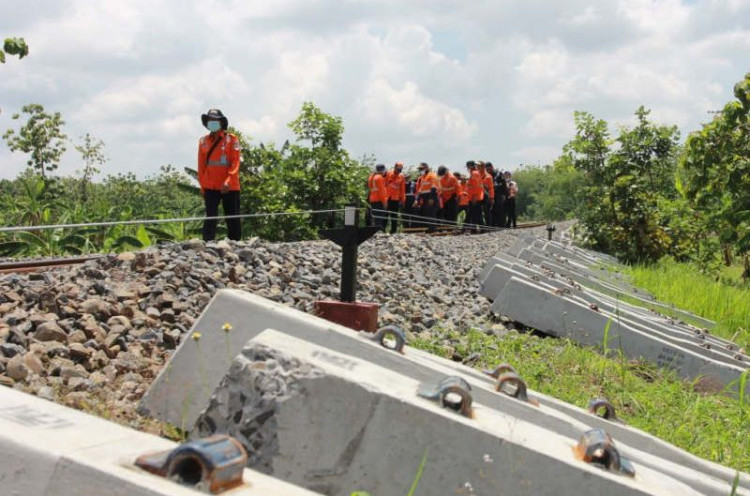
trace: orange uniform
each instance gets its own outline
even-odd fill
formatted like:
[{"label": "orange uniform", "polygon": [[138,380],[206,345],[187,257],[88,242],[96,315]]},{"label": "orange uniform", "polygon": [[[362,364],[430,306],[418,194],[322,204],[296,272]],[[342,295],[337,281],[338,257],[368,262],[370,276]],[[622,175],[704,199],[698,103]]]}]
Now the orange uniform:
[{"label": "orange uniform", "polygon": [[241,151],[239,139],[234,135],[223,130],[220,130],[202,137],[199,142],[198,153],[198,179],[202,191],[209,190],[220,190],[226,185],[230,191],[240,191],[239,170],[241,159]]},{"label": "orange uniform", "polygon": [[450,172],[446,172],[439,180],[439,192],[441,201],[444,203],[450,200],[450,199],[458,194],[458,189],[459,185],[458,181],[454,175]]},{"label": "orange uniform", "polygon": [[430,193],[433,188],[438,189],[439,187],[438,178],[434,172],[430,171],[425,174],[420,176],[417,181],[416,186],[416,194],[419,195]]},{"label": "orange uniform", "polygon": [[491,201],[494,201],[495,194],[494,193],[494,180],[491,174],[485,171],[480,173],[485,193],[488,195]]},{"label": "orange uniform", "polygon": [[380,173],[372,173],[368,179],[369,199],[370,203],[381,202],[384,206],[387,202],[388,194],[385,177]]},{"label": "orange uniform", "polygon": [[469,196],[468,187],[465,181],[459,181],[458,186],[458,206],[461,207],[467,206],[469,203]]},{"label": "orange uniform", "polygon": [[386,181],[388,196],[388,200],[397,201],[400,203],[405,203],[406,199],[406,181],[404,175],[400,173],[396,175],[392,169],[386,176]]},{"label": "orange uniform", "polygon": [[479,202],[483,201],[484,197],[484,189],[483,182],[482,178],[477,170],[471,170],[467,185],[468,189],[468,193],[469,201],[472,202],[478,201]]}]

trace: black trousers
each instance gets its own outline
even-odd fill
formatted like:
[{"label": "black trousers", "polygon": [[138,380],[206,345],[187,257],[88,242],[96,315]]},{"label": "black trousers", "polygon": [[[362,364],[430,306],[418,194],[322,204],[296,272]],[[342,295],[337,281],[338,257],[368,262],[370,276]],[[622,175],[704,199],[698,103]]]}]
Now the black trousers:
[{"label": "black trousers", "polygon": [[454,223],[456,220],[458,212],[458,205],[457,198],[458,197],[454,196],[446,202],[444,202],[442,210],[443,214],[442,218],[451,223]]},{"label": "black trousers", "polygon": [[435,193],[425,193],[419,195],[420,203],[421,204],[419,214],[419,215],[430,219],[420,219],[421,226],[427,227],[427,232],[434,232],[436,229],[434,220],[436,216],[438,208],[437,199]]},{"label": "black trousers", "polygon": [[482,207],[483,219],[482,224],[486,226],[493,226],[492,219],[492,205],[491,201],[489,197],[485,196],[482,202]]},{"label": "black trousers", "polygon": [[388,220],[390,223],[390,233],[393,234],[397,232],[399,222],[399,218],[400,202],[397,200],[393,200],[389,199],[387,208],[388,210]]},{"label": "black trousers", "polygon": [[505,212],[507,216],[506,227],[516,228],[516,197],[507,198],[505,202]]},{"label": "black trousers", "polygon": [[471,229],[478,231],[481,224],[482,212],[482,203],[478,201],[477,202],[469,204],[468,209],[468,223],[472,224]]},{"label": "black trousers", "polygon": [[[240,213],[240,191],[231,191],[222,194],[220,190],[214,190],[208,189],[204,191],[204,200],[206,215],[208,217],[213,217],[218,216],[218,212],[219,202],[223,205],[224,216],[237,215]],[[228,238],[232,240],[241,240],[241,219],[237,218],[226,219]],[[217,222],[217,219],[208,219],[204,221],[202,230],[203,240],[210,241],[215,239]]]},{"label": "black trousers", "polygon": [[385,225],[387,212],[385,212],[385,205],[381,202],[370,202],[371,225],[377,227],[385,228]]},{"label": "black trousers", "polygon": [[502,196],[496,196],[492,214],[493,226],[498,227],[505,227],[506,220],[505,217],[505,198]]}]

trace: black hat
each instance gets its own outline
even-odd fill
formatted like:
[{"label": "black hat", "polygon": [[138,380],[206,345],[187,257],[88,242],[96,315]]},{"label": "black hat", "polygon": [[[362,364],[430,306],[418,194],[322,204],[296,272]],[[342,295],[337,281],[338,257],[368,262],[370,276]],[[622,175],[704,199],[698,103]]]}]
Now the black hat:
[{"label": "black hat", "polygon": [[493,164],[491,164],[493,163],[488,161],[488,162],[485,163],[486,168],[494,168]]},{"label": "black hat", "polygon": [[424,162],[421,162],[418,166],[417,168],[421,170],[422,169],[429,168],[428,164]]},{"label": "black hat", "polygon": [[440,165],[437,170],[437,174],[438,176],[442,176],[446,174],[447,173],[447,169],[444,165]]},{"label": "black hat", "polygon": [[466,167],[469,168],[474,168],[476,167],[476,163],[474,160],[470,160],[466,162]]},{"label": "black hat", "polygon": [[204,127],[207,127],[208,120],[219,120],[221,124],[223,130],[227,130],[228,126],[228,119],[224,115],[221,110],[217,109],[209,109],[206,113],[201,115],[201,121]]},{"label": "black hat", "polygon": [[383,164],[377,164],[376,167],[376,171],[379,172],[385,172],[386,170],[386,166]]}]

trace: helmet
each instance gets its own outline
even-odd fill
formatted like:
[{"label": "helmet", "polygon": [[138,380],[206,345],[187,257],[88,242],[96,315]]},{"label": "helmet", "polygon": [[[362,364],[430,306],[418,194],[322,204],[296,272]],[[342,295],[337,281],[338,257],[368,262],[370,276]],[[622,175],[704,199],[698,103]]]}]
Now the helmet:
[{"label": "helmet", "polygon": [[217,109],[209,109],[206,113],[201,115],[201,121],[204,127],[207,127],[208,120],[219,120],[221,124],[222,130],[227,130],[228,126],[228,119],[224,115],[221,110]]}]

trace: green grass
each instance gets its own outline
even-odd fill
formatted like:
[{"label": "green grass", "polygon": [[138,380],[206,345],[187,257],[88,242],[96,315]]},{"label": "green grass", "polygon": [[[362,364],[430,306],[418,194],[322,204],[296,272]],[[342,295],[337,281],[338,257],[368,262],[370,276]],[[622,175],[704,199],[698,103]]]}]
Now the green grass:
[{"label": "green grass", "polygon": [[726,268],[718,279],[701,274],[693,265],[665,260],[653,266],[636,266],[626,269],[625,273],[630,277],[631,283],[650,292],[660,301],[673,304],[678,307],[714,321],[718,324],[712,331],[718,335],[733,340],[746,350],[750,350],[750,285],[739,284],[738,268]]},{"label": "green grass", "polygon": [[586,409],[590,400],[597,397],[606,397],[612,402],[618,415],[630,425],[650,433],[700,457],[746,472],[750,471],[750,436],[745,435],[750,427],[750,417],[737,399],[721,395],[695,392],[693,385],[677,378],[674,374],[641,362],[629,361],[620,355],[605,358],[597,349],[582,347],[569,340],[537,337],[532,335],[513,332],[498,338],[476,331],[463,334],[449,330],[433,338],[425,339],[415,338],[410,345],[444,357],[450,357],[455,353],[463,357],[477,351],[482,355],[475,368],[492,368],[501,363],[511,363],[526,381],[529,388]]}]

